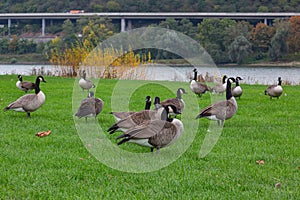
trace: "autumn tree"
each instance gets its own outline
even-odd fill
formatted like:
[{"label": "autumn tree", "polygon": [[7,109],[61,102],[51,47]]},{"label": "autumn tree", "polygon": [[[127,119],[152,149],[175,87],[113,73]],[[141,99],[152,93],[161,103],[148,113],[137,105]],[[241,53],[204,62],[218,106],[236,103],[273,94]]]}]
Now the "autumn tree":
[{"label": "autumn tree", "polygon": [[263,23],[258,23],[252,31],[251,33],[250,40],[253,45],[253,50],[256,52],[260,53],[264,53],[268,52],[269,47],[271,42],[271,38],[272,38],[275,32],[274,28],[266,25]]},{"label": "autumn tree", "polygon": [[289,50],[290,53],[295,53],[300,52],[300,16],[294,16],[289,19],[290,26],[289,27],[289,37],[287,38]]}]

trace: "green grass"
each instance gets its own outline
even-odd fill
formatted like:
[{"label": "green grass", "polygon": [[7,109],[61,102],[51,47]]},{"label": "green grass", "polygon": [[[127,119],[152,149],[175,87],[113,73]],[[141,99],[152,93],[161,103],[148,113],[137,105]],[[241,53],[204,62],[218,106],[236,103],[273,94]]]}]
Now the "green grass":
[{"label": "green grass", "polygon": [[[0,193],[1,199],[130,199],[297,199],[300,195],[299,185],[300,181],[300,140],[299,133],[300,123],[299,119],[300,107],[300,86],[284,86],[284,95],[279,99],[271,100],[262,93],[267,86],[257,85],[242,85],[244,93],[238,102],[239,108],[237,114],[231,119],[226,122],[219,140],[210,153],[204,158],[199,158],[199,151],[207,132],[210,121],[205,119],[194,120],[195,116],[189,117],[210,103],[210,95],[206,94],[196,101],[200,108],[191,108],[192,111],[182,116],[186,130],[182,138],[192,137],[192,143],[188,148],[176,161],[161,169],[147,173],[129,173],[110,168],[97,160],[82,141],[76,130],[73,118],[72,103],[73,88],[75,79],[69,78],[45,77],[47,83],[41,83],[41,88],[47,96],[45,104],[28,119],[25,114],[11,111],[0,112]],[[105,103],[104,111],[98,116],[99,125],[105,130],[115,121],[110,114],[112,102],[117,101],[126,101],[129,95],[129,110],[143,110],[145,96],[149,94],[153,100],[156,95],[163,99],[174,96],[175,92],[164,85],[182,86],[190,93],[183,97],[188,106],[192,104],[193,97],[188,87],[188,83],[153,82],[149,84],[142,81],[125,81],[122,86],[131,85],[140,85],[134,90],[122,90],[113,92],[118,82],[114,80],[100,80],[95,96],[102,98]],[[15,75],[0,76],[0,105],[1,109],[25,93],[14,87],[17,79]],[[156,165],[156,160],[172,154],[171,150],[186,140],[180,140],[169,147],[161,150],[161,154],[147,155],[154,160],[152,164]],[[124,144],[119,148],[131,152],[148,153],[150,149],[131,144]],[[35,136],[35,132],[48,130],[52,131],[51,135],[41,138]],[[115,148],[115,135],[104,133]],[[265,165],[259,165],[255,162],[261,159],[265,161]],[[86,93],[78,92],[79,99],[85,97]],[[87,124],[92,126],[95,124],[93,119],[89,119]],[[26,77],[26,80],[34,80],[36,77]],[[275,183],[281,183],[281,187],[275,187]],[[137,166],[144,161],[136,160]],[[191,130],[196,130],[196,135],[191,134]],[[83,119],[75,123],[85,123]],[[90,134],[87,129],[86,134]]]}]

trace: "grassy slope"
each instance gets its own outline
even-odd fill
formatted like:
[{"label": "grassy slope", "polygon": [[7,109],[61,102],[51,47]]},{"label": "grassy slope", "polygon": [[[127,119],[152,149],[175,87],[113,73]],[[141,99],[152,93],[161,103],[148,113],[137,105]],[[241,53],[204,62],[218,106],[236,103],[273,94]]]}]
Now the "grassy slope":
[{"label": "grassy slope", "polygon": [[[300,143],[299,131],[300,95],[300,86],[284,86],[286,95],[277,100],[271,100],[262,94],[266,86],[252,85],[243,85],[244,91],[242,98],[238,101],[239,109],[235,117],[226,122],[221,137],[211,153],[203,159],[198,158],[199,149],[204,139],[209,120],[201,119],[197,134],[192,144],[180,158],[170,165],[158,171],[138,174],[122,172],[109,168],[95,159],[85,147],[77,134],[72,116],[72,91],[74,79],[51,77],[46,77],[47,84],[42,83],[41,88],[47,96],[46,102],[41,109],[33,113],[31,119],[27,119],[25,113],[9,112],[0,111],[0,147],[0,193],[5,199],[18,198],[60,199],[64,198],[73,199],[77,198],[88,199],[142,199],[149,198],[164,199],[168,198],[183,199],[293,199],[300,195],[299,189]],[[141,87],[131,96],[130,108],[136,110],[143,108],[145,94],[158,95],[163,98],[175,95],[155,84]],[[105,129],[115,120],[109,115],[110,109],[110,97],[116,81],[112,80],[101,80],[100,84],[101,92],[95,94],[105,101],[105,109],[99,116],[99,121]],[[16,76],[0,76],[0,105],[1,109],[24,93],[15,88]],[[140,152],[148,152],[148,150],[132,144],[125,144],[122,148]],[[52,129],[52,134],[44,138],[39,138],[34,135],[37,131]],[[209,95],[207,94],[198,101],[201,108],[210,103]],[[262,165],[255,164],[258,159],[263,159],[266,163]],[[281,182],[281,187],[275,189],[274,184]],[[35,77],[26,77],[26,80],[33,80]],[[184,82],[183,87],[188,89],[188,84]],[[114,141],[115,136],[109,136]],[[137,103],[140,98],[142,103]]]}]

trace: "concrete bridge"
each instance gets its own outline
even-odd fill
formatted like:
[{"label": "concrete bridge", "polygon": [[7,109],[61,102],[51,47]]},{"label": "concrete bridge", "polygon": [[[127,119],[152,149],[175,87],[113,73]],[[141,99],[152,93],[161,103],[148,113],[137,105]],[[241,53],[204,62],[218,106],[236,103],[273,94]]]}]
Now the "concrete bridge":
[{"label": "concrete bridge", "polygon": [[[181,19],[185,18],[190,19],[197,19],[201,20],[207,18],[225,18],[241,20],[257,20],[262,21],[266,24],[268,24],[268,21],[278,18],[282,19],[286,18],[290,18],[292,16],[300,16],[300,13],[237,13],[216,13],[194,12],[190,13],[182,12],[164,12],[146,13],[148,12],[140,13],[131,13],[113,12],[111,13],[75,13],[77,14],[69,13],[0,13],[0,21],[7,20],[7,24],[9,36],[12,23],[12,20],[19,20],[34,19],[41,20],[42,36],[46,35],[45,34],[46,26],[46,21],[57,20],[75,19],[75,20],[85,16],[86,17],[97,16],[120,20],[121,27],[120,29],[122,32],[131,29],[132,24],[132,20],[136,20],[140,19],[147,20],[164,20],[168,18]],[[2,23],[2,28],[4,26]]]}]

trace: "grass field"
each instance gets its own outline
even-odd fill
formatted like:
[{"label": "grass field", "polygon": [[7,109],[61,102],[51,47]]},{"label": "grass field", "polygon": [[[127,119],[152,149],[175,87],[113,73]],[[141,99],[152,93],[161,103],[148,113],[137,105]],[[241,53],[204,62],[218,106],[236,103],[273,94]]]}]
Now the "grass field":
[{"label": "grass field", "polygon": [[[191,138],[191,144],[181,156],[173,162],[159,170],[146,173],[131,173],[117,170],[107,166],[100,162],[89,151],[90,147],[81,140],[74,123],[73,117],[72,100],[73,89],[75,78],[44,77],[48,83],[41,83],[41,88],[46,95],[46,102],[41,108],[32,114],[30,120],[25,114],[11,111],[0,112],[0,199],[300,199],[300,117],[300,86],[283,86],[285,94],[279,100],[275,99],[271,100],[263,93],[266,87],[261,85],[245,85],[241,83],[245,93],[238,102],[239,108],[236,115],[226,122],[218,141],[210,153],[204,158],[199,158],[199,150],[206,136],[210,121],[206,119],[194,120],[199,109],[209,104],[211,99],[209,94],[205,94],[201,99],[196,99],[197,105],[188,112],[183,114],[185,130],[182,138]],[[190,105],[193,105],[193,96],[190,91],[187,83],[153,82],[148,84],[142,81],[128,81],[121,86],[132,85],[140,85],[133,91],[124,89],[117,92],[116,87],[118,80],[100,80],[95,96],[103,99],[105,106],[104,110],[98,117],[98,122],[104,131],[115,121],[109,114],[113,101],[126,104],[128,98],[130,110],[141,110],[144,106],[144,99],[146,95],[159,96],[163,99],[175,96],[176,91],[172,91],[163,85],[181,86],[190,93],[182,98]],[[16,75],[0,76],[0,105],[1,109],[25,93],[16,88],[15,84],[17,80]],[[125,144],[118,147],[127,151],[134,152],[147,153],[151,150],[132,144]],[[180,142],[161,150],[161,154],[149,154],[147,158],[155,160],[173,153],[169,150],[180,144]],[[52,130],[51,135],[41,138],[34,135],[37,131]],[[111,142],[112,146],[116,147],[114,138],[118,135],[110,135],[104,133]],[[86,94],[79,91],[78,99],[85,98]],[[92,126],[96,123],[90,118],[87,123]],[[28,76],[23,79],[33,81],[35,77]],[[265,160],[263,165],[256,164],[257,160]],[[137,167],[143,161],[136,160]],[[83,119],[75,123],[86,123]],[[190,133],[195,129],[195,134]],[[73,101],[75,105],[79,102]]]}]

